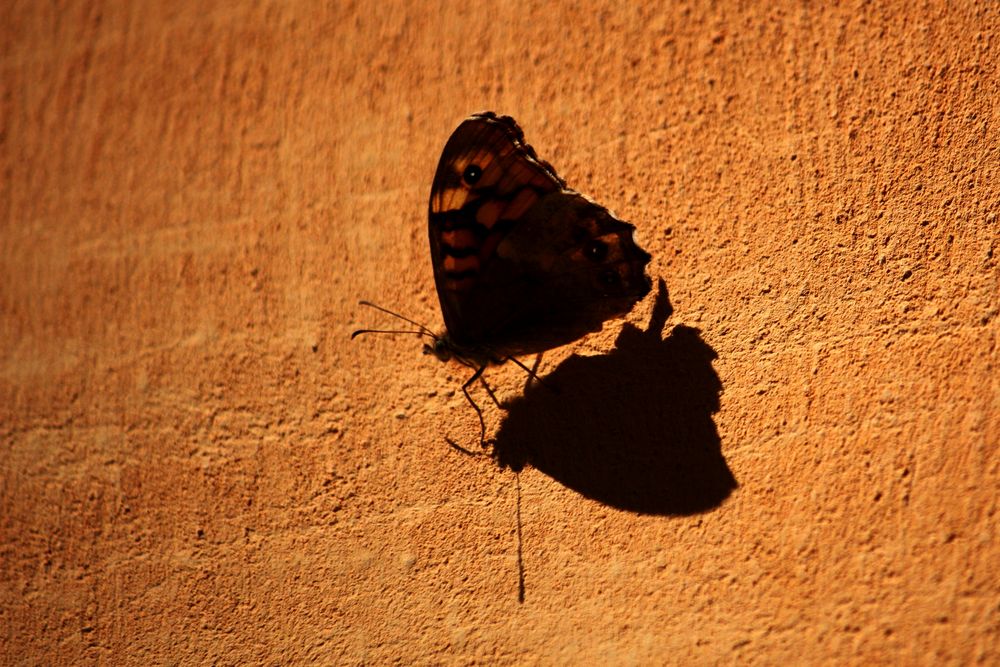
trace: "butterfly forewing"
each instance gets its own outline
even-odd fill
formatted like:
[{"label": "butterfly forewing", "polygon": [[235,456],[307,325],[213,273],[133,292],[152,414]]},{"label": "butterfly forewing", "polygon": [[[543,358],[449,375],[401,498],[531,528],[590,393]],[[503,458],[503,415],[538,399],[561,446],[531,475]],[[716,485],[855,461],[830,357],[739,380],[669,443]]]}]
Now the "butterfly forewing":
[{"label": "butterfly forewing", "polygon": [[520,130],[512,120],[488,114],[477,114],[464,121],[454,132],[445,147],[433,183],[429,211],[431,252],[436,284],[446,325],[451,335],[460,340],[470,327],[462,316],[462,302],[473,289],[501,239],[515,222],[537,203],[541,196],[562,189],[563,183],[547,165],[536,160],[523,143]]}]

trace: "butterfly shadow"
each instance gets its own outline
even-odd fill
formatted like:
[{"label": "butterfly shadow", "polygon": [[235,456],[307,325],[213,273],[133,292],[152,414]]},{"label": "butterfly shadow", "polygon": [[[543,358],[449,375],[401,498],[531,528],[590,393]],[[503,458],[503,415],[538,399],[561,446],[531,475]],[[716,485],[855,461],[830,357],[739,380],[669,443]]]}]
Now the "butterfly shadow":
[{"label": "butterfly shadow", "polygon": [[527,463],[587,497],[613,507],[642,514],[687,515],[708,511],[720,505],[738,485],[721,452],[721,441],[712,415],[718,411],[722,384],[711,364],[718,354],[701,339],[699,330],[679,324],[664,339],[660,335],[672,311],[665,285],[660,280],[649,328],[645,331],[626,323],[611,353],[589,357],[571,356],[544,378],[556,391],[533,381],[522,396],[513,400],[496,436],[494,452],[499,464],[519,472]]}]

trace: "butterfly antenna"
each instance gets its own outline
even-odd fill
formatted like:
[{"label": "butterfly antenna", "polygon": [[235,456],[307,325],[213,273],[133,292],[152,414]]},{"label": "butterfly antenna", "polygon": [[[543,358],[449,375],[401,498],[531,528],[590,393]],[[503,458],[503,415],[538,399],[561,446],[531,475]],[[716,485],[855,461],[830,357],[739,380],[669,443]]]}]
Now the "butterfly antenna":
[{"label": "butterfly antenna", "polygon": [[369,301],[361,300],[358,304],[370,307],[407,322],[415,326],[423,332],[432,337],[437,338],[431,330],[425,326],[400,314],[396,313]]},{"label": "butterfly antenna", "polygon": [[407,334],[424,335],[436,340],[438,338],[428,331],[418,330],[383,330],[363,329],[354,331],[351,335],[351,339],[354,339],[358,335],[371,333],[390,334]]}]

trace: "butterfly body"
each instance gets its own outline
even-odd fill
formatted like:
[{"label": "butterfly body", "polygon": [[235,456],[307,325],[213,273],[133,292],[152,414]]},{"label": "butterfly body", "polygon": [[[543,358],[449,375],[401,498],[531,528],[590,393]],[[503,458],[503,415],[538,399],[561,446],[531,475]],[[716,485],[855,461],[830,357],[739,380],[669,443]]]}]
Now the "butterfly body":
[{"label": "butterfly body", "polygon": [[454,343],[447,335],[441,336],[435,336],[433,345],[424,344],[424,354],[432,355],[444,362],[455,360],[464,365],[474,368],[503,364],[508,358],[499,356],[487,348],[463,346]]}]

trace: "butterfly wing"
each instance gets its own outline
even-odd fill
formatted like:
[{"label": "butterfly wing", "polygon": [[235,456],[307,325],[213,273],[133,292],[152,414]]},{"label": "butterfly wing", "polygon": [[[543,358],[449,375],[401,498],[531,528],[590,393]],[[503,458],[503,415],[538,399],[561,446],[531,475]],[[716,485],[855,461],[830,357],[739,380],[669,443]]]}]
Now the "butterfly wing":
[{"label": "butterfly wing", "polygon": [[652,287],[644,271],[650,256],[632,241],[633,226],[614,217],[606,209],[565,186],[551,166],[537,157],[514,120],[487,112],[467,118],[447,141],[432,187],[429,210],[429,234],[436,285],[450,341],[458,348],[487,350],[502,356],[548,350],[600,329],[604,321],[627,313]]}]

